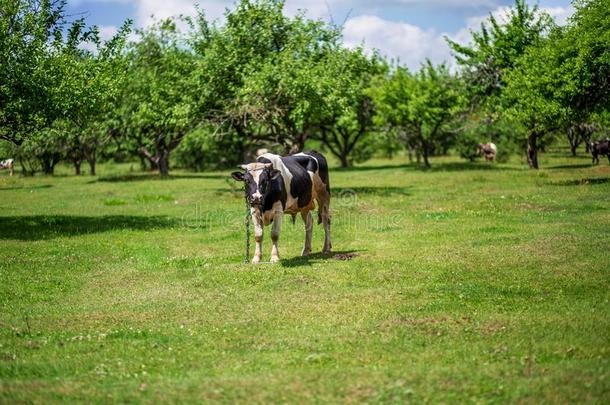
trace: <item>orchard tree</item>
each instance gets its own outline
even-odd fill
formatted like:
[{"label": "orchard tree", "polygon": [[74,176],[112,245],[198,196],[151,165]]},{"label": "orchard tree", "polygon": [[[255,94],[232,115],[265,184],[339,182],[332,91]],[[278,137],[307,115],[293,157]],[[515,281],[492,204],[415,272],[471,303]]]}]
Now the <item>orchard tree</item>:
[{"label": "orchard tree", "polygon": [[434,66],[429,60],[417,73],[412,73],[402,67],[397,67],[391,75],[375,86],[373,94],[380,116],[380,123],[395,127],[406,133],[417,151],[422,155],[426,166],[430,168],[429,157],[435,146],[448,144],[450,133],[446,127],[460,110],[464,109],[465,99],[460,81],[450,73],[445,64]]},{"label": "orchard tree", "polygon": [[[114,109],[124,76],[125,63],[122,54],[131,22],[128,20],[112,39],[103,43],[100,41],[97,29],[85,30],[84,21],[80,20],[73,24],[66,34],[65,40],[61,40],[58,33],[58,40],[54,42],[51,52],[52,67],[60,79],[53,93],[57,105],[61,107],[61,126],[65,132],[65,141],[66,157],[74,164],[76,174],[80,174],[81,163],[86,160],[90,167],[90,173],[94,176],[98,150],[107,142],[109,137],[102,124],[108,114]],[[96,49],[92,52],[80,47],[85,42],[89,42]]]},{"label": "orchard tree", "polygon": [[79,32],[78,38],[72,38],[69,34],[66,39],[75,43],[63,43],[67,23],[65,17],[65,0],[0,0],[0,138],[20,145],[27,137],[46,127],[50,127],[55,120],[62,118],[66,111],[65,106],[66,98],[61,91],[63,75],[62,69],[57,66],[58,60],[56,56],[57,49],[72,46],[77,42],[87,39],[91,34],[91,30],[84,30],[82,20],[75,21],[68,30],[71,33]]},{"label": "orchard tree", "polygon": [[120,131],[137,145],[138,151],[156,167],[162,176],[168,176],[170,153],[179,145],[189,130],[197,124],[195,116],[197,93],[205,90],[195,84],[192,73],[195,69],[196,63],[194,56],[181,37],[174,21],[170,19],[162,22],[140,33],[140,38],[133,45],[127,56],[129,62],[126,82],[123,88],[119,110],[123,116],[120,121],[125,125]]},{"label": "orchard tree", "polygon": [[251,1],[243,0],[234,9],[226,13],[226,23],[222,26],[209,29],[200,15],[197,32],[203,38],[192,47],[204,58],[198,77],[199,83],[206,84],[200,96],[210,102],[202,113],[220,125],[226,125],[239,135],[244,151],[248,145],[265,142],[281,145],[286,151],[295,152],[301,150],[318,125],[324,112],[324,85],[321,81],[325,58],[338,47],[340,36],[339,31],[319,21],[312,21],[300,15],[290,18],[284,15],[282,1],[270,0]]},{"label": "orchard tree", "polygon": [[453,52],[457,62],[462,69],[462,74],[467,83],[472,103],[476,105],[483,105],[493,111],[496,104],[494,97],[499,96],[505,86],[505,76],[515,65],[519,57],[525,53],[529,46],[535,45],[540,39],[543,33],[549,30],[553,24],[551,17],[546,13],[540,11],[537,5],[530,7],[525,0],[515,0],[514,6],[510,8],[504,17],[505,21],[500,21],[492,14],[480,25],[480,31],[471,31],[471,43],[464,45],[445,37]]},{"label": "orchard tree", "polygon": [[366,138],[373,134],[375,107],[369,90],[374,77],[385,72],[387,68],[376,55],[367,58],[362,49],[337,49],[329,55],[319,72],[319,82],[323,84],[324,104],[324,110],[322,120],[316,135],[334,156],[338,158],[342,167],[348,167],[354,159],[369,156],[366,152],[367,147],[370,143]]},{"label": "orchard tree", "polygon": [[538,143],[545,134],[588,123],[592,116],[603,114],[610,104],[610,50],[607,46],[610,42],[610,18],[607,7],[607,0],[583,1],[578,7],[575,15],[568,26],[564,28],[558,27],[536,46],[529,47],[527,51],[518,61],[515,67],[507,76],[507,85],[504,97],[508,114],[527,128],[527,157],[530,168],[538,169]]},{"label": "orchard tree", "polygon": [[[488,141],[499,142],[496,137],[498,128],[502,128],[506,119],[500,98],[506,87],[507,76],[515,66],[520,57],[530,47],[540,42],[544,33],[549,31],[553,24],[551,17],[536,6],[530,7],[525,0],[515,0],[514,4],[505,15],[496,17],[492,14],[482,23],[479,30],[471,32],[471,40],[469,44],[461,44],[446,38],[461,69],[460,73],[466,84],[465,90],[469,99],[469,111],[462,119],[461,130],[458,134],[458,148],[462,156],[472,160],[478,143]],[[502,149],[506,149],[520,141],[516,136],[503,138]]]}]

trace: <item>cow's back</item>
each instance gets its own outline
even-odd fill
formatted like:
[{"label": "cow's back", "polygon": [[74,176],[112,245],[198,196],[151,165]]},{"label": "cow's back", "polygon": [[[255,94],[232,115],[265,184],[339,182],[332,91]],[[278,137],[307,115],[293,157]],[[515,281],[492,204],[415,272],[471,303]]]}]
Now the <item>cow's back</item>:
[{"label": "cow's back", "polygon": [[286,208],[289,210],[295,208],[301,208],[310,204],[312,196],[312,180],[303,164],[306,163],[301,159],[293,155],[284,157],[269,153],[258,156],[257,161],[263,163],[271,163],[275,169],[280,171],[287,194],[287,204]]}]

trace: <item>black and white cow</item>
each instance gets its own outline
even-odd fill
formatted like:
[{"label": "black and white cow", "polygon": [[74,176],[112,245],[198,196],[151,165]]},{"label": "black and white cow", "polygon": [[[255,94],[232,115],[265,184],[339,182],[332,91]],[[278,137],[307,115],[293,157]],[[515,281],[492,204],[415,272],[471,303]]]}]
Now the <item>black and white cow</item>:
[{"label": "black and white cow", "polygon": [[590,147],[592,155],[592,164],[599,164],[599,155],[606,156],[610,164],[610,139],[606,139],[590,143]]},{"label": "black and white cow", "polygon": [[255,250],[252,262],[257,263],[261,261],[263,232],[263,227],[272,223],[271,236],[273,244],[271,255],[271,262],[279,262],[278,244],[283,214],[288,213],[294,218],[299,212],[305,223],[305,240],[302,255],[306,257],[311,251],[313,221],[311,212],[315,207],[314,200],[318,204],[318,223],[324,224],[325,238],[323,249],[323,253],[328,254],[331,250],[330,227],[330,189],[328,167],[326,159],[318,152],[312,151],[283,157],[275,154],[265,153],[258,157],[255,162],[239,166],[246,172],[233,172],[232,177],[236,180],[245,182],[246,190],[246,197],[250,205],[251,216],[254,224],[255,242]]},{"label": "black and white cow", "polygon": [[7,169],[9,170],[9,175],[11,176],[13,175],[14,167],[14,159],[5,159],[7,160],[0,161],[0,170]]}]

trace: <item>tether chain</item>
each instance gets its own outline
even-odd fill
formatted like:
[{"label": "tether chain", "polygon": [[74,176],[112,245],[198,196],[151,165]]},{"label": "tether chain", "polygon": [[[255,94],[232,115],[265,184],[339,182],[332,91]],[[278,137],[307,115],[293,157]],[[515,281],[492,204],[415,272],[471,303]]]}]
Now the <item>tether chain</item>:
[{"label": "tether chain", "polygon": [[247,190],[245,185],[244,190],[245,194],[246,214],[244,219],[245,225],[246,236],[245,251],[244,263],[248,263],[250,254],[249,255],[250,235],[249,229],[250,227],[250,208],[247,197]]}]

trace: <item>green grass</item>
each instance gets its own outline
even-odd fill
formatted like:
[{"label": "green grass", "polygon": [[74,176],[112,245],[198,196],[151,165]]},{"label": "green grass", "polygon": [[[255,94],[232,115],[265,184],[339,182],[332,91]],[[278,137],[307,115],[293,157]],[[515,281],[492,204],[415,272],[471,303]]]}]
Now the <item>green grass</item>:
[{"label": "green grass", "polygon": [[[331,169],[334,251],[358,255],[349,261],[313,255],[308,259],[299,258],[304,233],[302,223],[284,222],[280,243],[281,265],[243,265],[243,195],[226,173],[175,173],[169,181],[129,171],[128,164],[100,166],[100,177],[74,177],[63,167],[57,177],[12,178],[0,173],[0,402],[215,402],[232,403],[375,402],[394,403],[447,402],[606,403],[610,402],[610,169],[606,163],[589,167],[587,158],[565,158],[559,153],[543,155],[539,172],[529,171],[517,160],[504,164],[466,163],[454,158],[433,159],[433,170],[425,171],[402,160],[376,160],[350,170]],[[314,252],[321,251],[323,231],[314,227]],[[270,258],[270,240],[266,234],[263,260]]]}]

